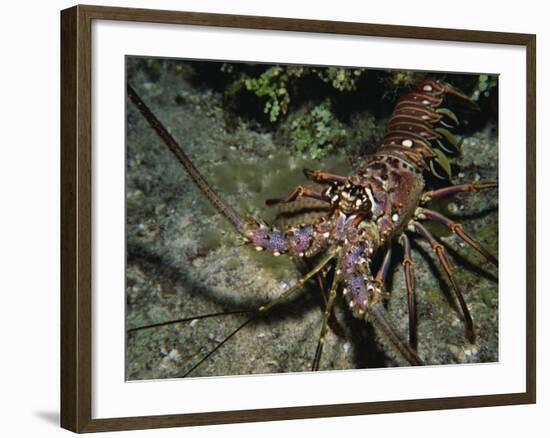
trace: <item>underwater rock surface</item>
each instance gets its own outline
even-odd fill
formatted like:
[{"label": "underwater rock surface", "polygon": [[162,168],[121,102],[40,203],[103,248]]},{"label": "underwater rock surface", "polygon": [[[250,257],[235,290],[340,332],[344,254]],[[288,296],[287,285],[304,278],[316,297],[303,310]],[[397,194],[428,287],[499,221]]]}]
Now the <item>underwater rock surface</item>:
[{"label": "underwater rock surface", "polygon": [[[208,203],[187,177],[179,164],[129,100],[127,106],[127,290],[127,329],[170,320],[226,311],[254,309],[278,296],[304,272],[304,267],[283,256],[276,258],[243,245],[231,227]],[[241,119],[233,129],[227,129],[221,93],[189,79],[193,69],[159,68],[155,78],[131,57],[128,61],[129,82],[193,160],[196,166],[227,202],[240,211],[273,223],[281,211],[265,205],[265,199],[284,196],[299,183],[307,183],[302,168],[318,168],[345,176],[351,172],[348,156],[336,152],[319,161],[314,161],[278,144],[271,133],[252,129]],[[418,352],[427,364],[449,364],[498,361],[498,271],[443,227],[432,226],[432,230],[442,238],[472,316],[477,337],[473,345],[466,340],[460,312],[445,274],[428,245],[418,239],[412,241],[416,295]],[[228,375],[308,371],[313,360],[321,326],[323,298],[314,281],[266,316],[249,324],[227,342],[193,372],[192,376]],[[127,334],[126,375],[129,380],[169,378],[182,375],[247,319],[247,315],[232,314],[143,330]],[[340,337],[329,329],[320,366],[322,371],[400,365],[395,353],[375,332],[370,325],[353,317],[339,296],[335,312],[345,333]],[[459,195],[431,207],[464,224],[465,229],[498,255],[498,195],[493,191]],[[459,171],[452,182],[457,183],[498,178],[498,137],[496,125],[490,122],[463,141],[461,153],[453,162]],[[386,308],[398,330],[406,340],[408,329],[407,299],[399,251],[395,251],[388,289],[391,295]]]}]

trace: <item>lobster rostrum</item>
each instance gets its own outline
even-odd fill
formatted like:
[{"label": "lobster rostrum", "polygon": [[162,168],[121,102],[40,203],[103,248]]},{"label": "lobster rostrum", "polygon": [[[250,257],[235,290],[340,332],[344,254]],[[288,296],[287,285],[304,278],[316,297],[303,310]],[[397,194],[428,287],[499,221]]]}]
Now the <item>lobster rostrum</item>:
[{"label": "lobster rostrum", "polygon": [[[453,267],[445,253],[444,247],[422,222],[427,221],[439,222],[496,266],[498,260],[466,232],[460,224],[427,207],[430,201],[460,193],[496,188],[496,181],[475,182],[426,191],[424,174],[427,170],[440,177],[439,167],[449,173],[444,151],[449,151],[448,143],[457,148],[460,141],[448,130],[459,123],[456,114],[440,105],[449,94],[470,104],[469,98],[446,83],[426,80],[420,82],[399,98],[380,145],[358,165],[351,176],[341,176],[318,170],[304,170],[305,176],[324,187],[322,191],[299,185],[284,198],[267,200],[267,204],[289,203],[301,198],[313,198],[329,206],[328,215],[311,224],[303,224],[281,231],[255,219],[242,216],[220,198],[167,131],[132,88],[128,84],[128,95],[160,137],[182,164],[196,185],[220,213],[226,217],[240,234],[245,243],[260,251],[312,261],[313,267],[277,298],[257,309],[254,316],[243,323],[228,338],[255,318],[302,288],[306,281],[334,269],[326,297],[322,325],[312,370],[319,369],[324,340],[333,315],[333,308],[338,292],[342,294],[355,317],[367,319],[386,336],[406,362],[412,365],[424,364],[416,352],[413,263],[408,233],[415,233],[427,241],[444,269],[462,311],[467,339],[474,341],[473,322],[460,288],[453,274]],[[391,264],[392,241],[398,241],[403,249],[402,263],[408,297],[409,325],[409,340],[405,343],[386,317],[382,301],[386,298],[385,281]],[[223,342],[185,374],[187,375],[221,346]],[[374,272],[374,259],[377,255],[382,261]]]}]

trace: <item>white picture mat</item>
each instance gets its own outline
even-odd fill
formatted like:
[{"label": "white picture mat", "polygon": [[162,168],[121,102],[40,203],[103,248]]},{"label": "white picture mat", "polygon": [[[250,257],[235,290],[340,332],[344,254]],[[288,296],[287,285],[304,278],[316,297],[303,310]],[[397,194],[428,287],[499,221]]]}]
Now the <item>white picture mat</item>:
[{"label": "white picture mat", "polygon": [[[526,160],[525,127],[525,51],[523,47],[495,45],[295,33],[120,22],[94,21],[92,28],[92,61],[93,251],[92,392],[93,418],[169,414],[262,408],[520,392],[525,392],[525,164]],[[125,382],[125,287],[125,55],[352,66],[440,71],[499,73],[499,194],[499,212],[499,254],[499,363],[491,364],[428,367],[212,378]]]}]

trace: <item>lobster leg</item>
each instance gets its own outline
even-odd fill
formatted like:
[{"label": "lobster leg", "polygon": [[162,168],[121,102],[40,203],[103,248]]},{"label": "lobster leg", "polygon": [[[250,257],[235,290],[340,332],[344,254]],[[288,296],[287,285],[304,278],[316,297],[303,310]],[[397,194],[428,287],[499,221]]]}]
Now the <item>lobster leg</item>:
[{"label": "lobster leg", "polygon": [[408,363],[414,366],[419,366],[424,365],[424,363],[412,348],[401,340],[401,336],[395,331],[394,326],[386,317],[387,313],[381,301],[371,306],[369,310],[369,319],[373,324],[396,349]]},{"label": "lobster leg", "polygon": [[[345,340],[346,336],[344,330],[341,325],[334,312],[333,308],[328,322],[329,326],[335,335]],[[328,292],[326,289],[325,285],[326,272],[320,271],[316,276],[317,281],[323,300],[323,305],[325,306],[320,309],[322,310],[326,307],[328,300]]]},{"label": "lobster leg", "polygon": [[461,224],[453,221],[438,212],[423,208],[419,208],[416,215],[418,218],[432,220],[440,223],[448,227],[450,231],[451,231],[459,237],[466,243],[484,257],[491,263],[496,266],[498,266],[498,259],[493,255],[489,251],[473,238],[465,232]]},{"label": "lobster leg", "polygon": [[495,181],[488,181],[484,182],[475,182],[464,184],[454,185],[440,189],[435,190],[426,192],[421,196],[420,203],[423,205],[430,201],[454,195],[454,194],[468,192],[476,192],[481,190],[490,189],[498,187],[498,183]]},{"label": "lobster leg", "polygon": [[320,183],[346,183],[348,179],[347,177],[337,175],[325,172],[320,170],[316,170],[304,169],[305,176],[314,181]]},{"label": "lobster leg", "polygon": [[412,348],[416,349],[417,345],[416,320],[415,308],[414,291],[415,287],[414,286],[413,263],[411,255],[411,247],[410,242],[406,234],[402,234],[398,241],[402,245],[404,253],[402,263],[407,291],[408,303],[409,329],[409,342]]},{"label": "lobster leg", "polygon": [[390,246],[386,252],[384,256],[384,258],[375,278],[376,281],[382,286],[384,286],[388,271],[391,264],[391,255],[392,251]]},{"label": "lobster leg", "polygon": [[[338,284],[338,276],[339,275],[335,274],[332,283],[328,296],[327,302],[323,316],[323,321],[320,336],[318,342],[314,359],[312,366],[312,371],[317,371],[319,368],[321,356],[323,348],[328,327],[329,319],[333,309],[334,302],[336,297],[336,293]],[[340,263],[338,262],[336,272],[338,272]]]},{"label": "lobster leg", "polygon": [[473,322],[470,313],[466,304],[462,293],[456,281],[451,268],[451,265],[445,255],[443,246],[441,245],[423,225],[415,221],[411,221],[412,227],[429,242],[433,250],[436,254],[442,266],[445,271],[462,310],[466,327],[466,336],[470,342],[474,342],[475,337],[473,329]]},{"label": "lobster leg", "polygon": [[322,201],[329,202],[331,201],[325,195],[307,187],[299,185],[285,197],[287,198],[280,198],[268,199],[265,201],[267,205],[275,205],[281,203],[290,203],[294,201],[300,197],[308,197]]}]

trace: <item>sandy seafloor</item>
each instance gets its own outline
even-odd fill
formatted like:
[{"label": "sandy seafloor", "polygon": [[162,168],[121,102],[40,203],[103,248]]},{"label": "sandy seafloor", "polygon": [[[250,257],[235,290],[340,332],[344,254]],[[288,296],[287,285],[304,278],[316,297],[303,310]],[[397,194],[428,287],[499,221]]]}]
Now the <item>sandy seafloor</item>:
[{"label": "sandy seafloor", "polygon": [[[254,308],[276,297],[299,276],[302,268],[286,257],[274,257],[242,245],[234,231],[218,213],[214,211],[190,181],[179,164],[132,104],[128,101],[127,128],[127,328],[214,312]],[[347,156],[335,155],[319,161],[309,160],[276,143],[271,134],[255,132],[240,120],[235,130],[226,130],[220,93],[192,85],[181,72],[166,67],[154,78],[135,68],[128,80],[226,201],[240,211],[273,221],[278,211],[264,205],[264,199],[283,196],[299,183],[306,182],[301,168],[319,168],[341,174],[350,173]],[[465,339],[463,322],[444,273],[427,244],[415,238],[413,255],[416,286],[418,353],[427,364],[447,364],[498,361],[498,271],[441,227],[431,227],[442,237],[473,318],[477,337],[473,346]],[[315,282],[287,302],[273,309],[267,317],[249,324],[193,372],[192,376],[228,375],[309,371],[314,355],[322,319],[322,299]],[[129,380],[179,377],[205,353],[223,340],[247,316],[230,315],[135,332],[127,336],[126,375]],[[322,371],[393,366],[402,364],[391,347],[383,342],[369,324],[352,318],[340,296],[336,312],[345,333],[344,338],[328,332],[320,367]],[[467,231],[481,240],[494,254],[498,254],[498,195],[493,191],[460,195],[437,207],[440,211],[463,223]],[[498,166],[498,138],[494,124],[489,124],[465,139],[460,157],[454,162],[461,168],[453,182],[468,182],[475,178],[496,179]],[[392,293],[386,307],[396,327],[406,340],[408,325],[406,291],[398,253],[394,251],[394,262],[388,289]]]}]

